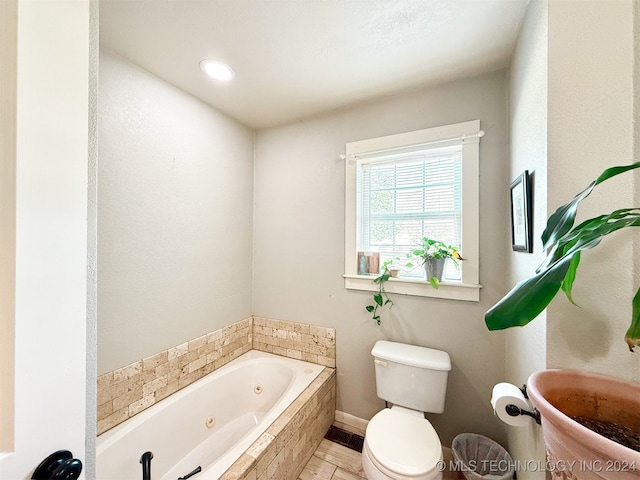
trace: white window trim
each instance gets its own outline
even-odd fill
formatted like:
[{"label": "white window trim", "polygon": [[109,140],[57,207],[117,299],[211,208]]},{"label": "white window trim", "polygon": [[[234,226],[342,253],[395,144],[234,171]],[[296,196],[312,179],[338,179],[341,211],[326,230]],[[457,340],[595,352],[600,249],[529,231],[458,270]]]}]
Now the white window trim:
[{"label": "white window trim", "polygon": [[410,150],[424,144],[437,143],[439,147],[451,144],[461,144],[463,151],[463,172],[462,185],[463,191],[462,254],[465,258],[461,282],[441,282],[439,289],[434,289],[426,280],[401,278],[392,278],[384,284],[386,291],[391,293],[479,302],[479,292],[482,287],[479,283],[479,139],[482,135],[479,119],[455,124],[353,142],[346,144],[345,201],[345,288],[354,290],[377,291],[378,287],[373,281],[376,275],[357,275],[356,221],[357,159],[362,156],[369,156],[385,150]]}]

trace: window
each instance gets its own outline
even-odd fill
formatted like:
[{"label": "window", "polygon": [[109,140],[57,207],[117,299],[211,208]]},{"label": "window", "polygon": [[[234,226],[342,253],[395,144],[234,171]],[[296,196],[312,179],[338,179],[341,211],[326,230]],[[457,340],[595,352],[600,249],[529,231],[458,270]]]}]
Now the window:
[{"label": "window", "polygon": [[[474,301],[479,301],[478,267],[478,177],[480,125],[478,120],[356,142],[347,144],[346,167],[346,213],[345,288],[372,290],[377,288],[371,280],[377,273],[377,266],[388,260],[398,257],[404,259],[407,252],[419,246],[422,238],[427,237],[443,241],[458,248],[465,259],[458,268],[449,262],[439,289],[434,289],[425,281],[423,268],[403,269],[398,278],[390,279],[385,288],[390,292]],[[362,274],[364,263],[368,265],[371,274]]]}]

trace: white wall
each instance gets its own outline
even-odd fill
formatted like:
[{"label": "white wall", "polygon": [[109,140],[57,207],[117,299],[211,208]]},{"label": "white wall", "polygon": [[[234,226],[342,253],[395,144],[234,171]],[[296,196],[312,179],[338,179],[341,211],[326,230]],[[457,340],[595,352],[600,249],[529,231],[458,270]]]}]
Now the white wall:
[{"label": "white wall", "polygon": [[87,358],[86,333],[93,325],[87,323],[87,283],[91,274],[87,267],[87,217],[90,213],[87,202],[88,161],[90,136],[87,119],[95,114],[95,98],[89,94],[92,79],[89,72],[91,17],[89,1],[43,2],[20,0],[18,4],[17,27],[17,70],[16,167],[15,344],[15,423],[14,452],[0,458],[0,479],[30,479],[32,471],[46,456],[62,448],[70,450],[85,463],[85,444],[88,452],[95,446],[95,437],[85,437],[85,421],[93,416],[88,410],[86,393]]},{"label": "white wall", "polygon": [[0,65],[4,65],[0,72],[0,155],[0,453],[13,450],[14,424],[14,356],[15,322],[15,221],[16,132],[17,74],[16,68],[17,56],[17,0],[0,2]]},{"label": "white wall", "polygon": [[[535,252],[531,255],[512,254],[509,259],[509,286],[529,276],[543,257],[540,237],[548,216],[592,181],[607,167],[630,163],[639,157],[637,90],[637,55],[640,36],[638,29],[640,14],[636,1],[622,0],[604,2],[559,0],[537,0],[530,3],[510,68],[510,162],[512,179],[525,168],[534,171]],[[638,248],[640,240],[635,232],[621,231],[604,240],[597,248],[584,254],[574,288],[574,298],[583,308],[572,307],[561,292],[544,313],[525,328],[508,330],[506,338],[506,370],[509,381],[520,384],[534,371],[550,368],[573,368],[598,372],[627,379],[640,380],[640,368],[635,355],[629,353],[623,338],[631,317],[631,300],[638,286]],[[599,186],[579,208],[578,222],[590,217],[637,204],[636,173],[622,175]],[[539,428],[509,430],[509,450],[518,460],[544,459]],[[524,479],[544,478],[543,472],[522,472],[517,475]]]},{"label": "white wall", "polygon": [[[510,138],[510,182],[527,169],[532,177],[534,253],[510,252],[507,259],[507,284],[509,288],[519,281],[529,277],[545,257],[540,236],[546,224],[547,213],[547,105],[548,0],[533,0],[529,5],[511,62],[509,72]],[[505,358],[506,381],[519,386],[525,384],[530,374],[546,368],[546,311],[524,328],[514,328],[506,331]],[[545,461],[545,451],[540,429],[532,421],[527,428],[507,427],[509,450],[514,459],[526,462],[532,460]],[[518,471],[518,479],[545,479],[545,471]],[[503,190],[507,190],[509,185],[504,185]]]},{"label": "white wall", "polygon": [[[634,84],[634,64],[638,54],[638,34],[634,34],[634,20],[637,16],[633,0],[590,2],[553,0],[549,2],[548,204],[550,211],[568,200],[609,166],[634,162],[637,127],[635,113],[638,84]],[[640,365],[636,355],[629,352],[623,339],[631,317],[631,300],[638,287],[637,277],[638,259],[633,254],[633,238],[638,233],[626,230],[614,234],[593,250],[584,253],[574,288],[574,299],[582,308],[572,307],[561,294],[548,309],[547,340],[547,362],[549,367],[577,368],[640,381]],[[579,220],[620,208],[633,206],[638,173],[627,173],[598,186],[589,198],[580,204]]]},{"label": "white wall", "polygon": [[[336,328],[338,385],[337,410],[369,420],[384,404],[376,396],[371,348],[377,339],[388,339],[448,350],[453,362],[444,414],[429,416],[446,446],[459,432],[481,432],[503,442],[504,428],[493,415],[489,402],[493,385],[504,380],[504,332],[487,332],[482,315],[505,291],[505,260],[508,244],[504,233],[508,228],[507,149],[507,84],[504,70],[391,97],[257,133],[255,162],[254,283],[254,314]],[[486,133],[480,145],[481,197],[480,201],[481,301],[477,303],[395,295],[393,309],[382,313],[382,327],[377,327],[364,307],[371,302],[371,293],[344,290],[344,161],[339,158],[347,142],[464,121],[479,118]]]},{"label": "white wall", "polygon": [[253,132],[192,97],[111,53],[100,51],[99,109],[98,264],[98,373],[112,370],[222,327],[251,315],[252,273]]},{"label": "white wall", "polygon": [[89,143],[88,147],[87,224],[87,282],[86,361],[87,367],[86,382],[86,424],[85,428],[86,446],[84,468],[86,478],[95,478],[96,472],[97,402],[97,324],[98,320],[97,303],[97,243],[98,239],[97,222],[98,140],[98,80],[99,58],[99,6],[97,1],[90,1],[89,36],[89,58],[88,62],[89,76],[89,94],[90,110],[88,118],[88,131]]}]

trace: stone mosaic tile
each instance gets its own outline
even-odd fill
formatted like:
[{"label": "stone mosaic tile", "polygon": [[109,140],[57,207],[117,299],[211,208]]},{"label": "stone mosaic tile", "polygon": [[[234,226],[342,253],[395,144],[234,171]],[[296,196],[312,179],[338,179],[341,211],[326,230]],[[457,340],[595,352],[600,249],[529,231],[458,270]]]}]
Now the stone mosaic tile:
[{"label": "stone mosaic tile", "polygon": [[259,350],[322,365],[334,369],[336,365],[336,346],[335,329],[298,323],[289,321],[278,320],[254,316],[253,341],[253,348]]},{"label": "stone mosaic tile", "polygon": [[[322,365],[334,369],[336,364],[335,329],[261,317],[250,317],[179,345],[100,376],[97,385],[98,392],[97,433],[101,434],[190,384],[252,349],[259,350]],[[281,459],[278,469],[288,465],[286,457]]]},{"label": "stone mosaic tile", "polygon": [[161,400],[201,378],[215,369],[219,368],[240,355],[252,349],[252,336],[253,322],[252,318],[247,318],[219,330],[197,338],[100,376],[97,383],[98,393],[97,431],[98,435],[123,422]]}]

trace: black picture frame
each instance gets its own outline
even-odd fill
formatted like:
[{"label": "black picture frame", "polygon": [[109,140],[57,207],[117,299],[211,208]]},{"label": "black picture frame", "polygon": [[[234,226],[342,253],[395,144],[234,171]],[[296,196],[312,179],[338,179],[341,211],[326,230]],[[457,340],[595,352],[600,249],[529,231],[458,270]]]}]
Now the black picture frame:
[{"label": "black picture frame", "polygon": [[529,172],[526,170],[514,180],[510,187],[510,198],[512,250],[522,252],[532,253],[532,216],[531,203],[532,203]]}]

